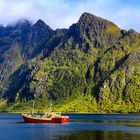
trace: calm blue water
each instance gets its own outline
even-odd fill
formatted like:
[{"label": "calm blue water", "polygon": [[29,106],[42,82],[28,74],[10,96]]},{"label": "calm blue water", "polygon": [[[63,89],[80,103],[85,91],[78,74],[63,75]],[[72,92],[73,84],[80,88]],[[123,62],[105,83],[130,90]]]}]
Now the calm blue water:
[{"label": "calm blue water", "polygon": [[93,114],[85,115],[79,114],[81,115],[75,115],[73,114],[69,115],[70,119],[70,122],[66,124],[26,124],[24,123],[21,115],[9,114],[0,114],[0,140],[140,140],[140,115],[97,115]]}]

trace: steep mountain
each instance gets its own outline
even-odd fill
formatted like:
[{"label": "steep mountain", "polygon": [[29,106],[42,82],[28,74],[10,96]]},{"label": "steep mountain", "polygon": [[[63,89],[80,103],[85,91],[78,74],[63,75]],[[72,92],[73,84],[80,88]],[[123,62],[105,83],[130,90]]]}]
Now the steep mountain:
[{"label": "steep mountain", "polygon": [[18,22],[17,25],[5,27],[1,26],[0,29],[0,74],[0,93],[2,102],[1,108],[5,110],[3,101],[8,109],[10,104],[11,106],[9,110],[19,110],[19,107],[27,111],[26,107],[34,100],[36,101],[38,110],[42,110],[46,108],[45,104],[51,101],[54,105],[54,109],[65,112],[140,112],[140,102],[139,104],[140,95],[140,34],[131,29],[129,31],[123,30],[113,23],[109,21],[88,13],[83,13],[78,22],[74,24],[68,29],[61,29],[53,30],[47,25],[43,21],[39,20],[33,25],[27,21]]}]

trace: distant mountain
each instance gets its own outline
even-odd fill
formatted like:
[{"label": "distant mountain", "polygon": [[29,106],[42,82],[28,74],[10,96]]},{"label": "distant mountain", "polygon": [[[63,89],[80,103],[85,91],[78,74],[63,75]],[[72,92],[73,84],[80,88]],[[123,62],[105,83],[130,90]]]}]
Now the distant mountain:
[{"label": "distant mountain", "polygon": [[139,104],[140,96],[140,34],[131,29],[129,31],[123,30],[113,23],[109,21],[88,13],[83,13],[78,22],[74,24],[68,29],[61,29],[53,30],[41,20],[38,20],[35,24],[31,24],[28,20],[20,20],[14,25],[9,25],[6,27],[0,26],[0,91],[1,105],[0,103],[1,110],[15,111],[26,110],[33,100],[35,100],[37,110],[45,110],[50,101],[54,103],[54,110],[65,112],[140,112],[140,102]]}]

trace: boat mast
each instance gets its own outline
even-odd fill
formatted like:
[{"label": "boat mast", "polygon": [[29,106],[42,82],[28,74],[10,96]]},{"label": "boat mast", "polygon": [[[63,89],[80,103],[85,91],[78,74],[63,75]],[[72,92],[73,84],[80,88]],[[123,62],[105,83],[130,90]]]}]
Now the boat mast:
[{"label": "boat mast", "polygon": [[35,103],[33,101],[33,107],[32,114],[34,114],[34,109]]},{"label": "boat mast", "polygon": [[48,113],[51,113],[52,111],[52,104],[51,102],[49,109],[48,108]]}]

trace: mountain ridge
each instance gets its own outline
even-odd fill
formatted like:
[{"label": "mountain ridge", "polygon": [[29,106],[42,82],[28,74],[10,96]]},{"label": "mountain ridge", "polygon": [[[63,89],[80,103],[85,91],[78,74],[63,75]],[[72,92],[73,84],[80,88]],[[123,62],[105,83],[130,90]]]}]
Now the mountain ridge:
[{"label": "mountain ridge", "polygon": [[[8,109],[6,110],[19,110],[19,108],[25,109],[34,99],[38,105],[38,110],[43,110],[46,102],[54,102],[54,109],[64,112],[139,112],[140,108],[139,100],[140,96],[139,86],[140,82],[140,65],[139,61],[140,47],[140,34],[133,30],[132,29],[128,31],[120,29],[117,25],[109,21],[91,14],[89,13],[83,13],[77,22],[70,26],[69,29],[60,29],[54,30],[49,27],[46,23],[39,19],[35,24],[28,24],[25,22],[20,23],[16,28],[8,27],[0,27],[0,54],[1,52],[0,61],[0,95],[3,105],[0,110]],[[3,29],[5,30],[2,36]],[[13,105],[10,108],[9,105]]]}]

